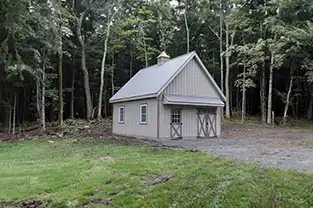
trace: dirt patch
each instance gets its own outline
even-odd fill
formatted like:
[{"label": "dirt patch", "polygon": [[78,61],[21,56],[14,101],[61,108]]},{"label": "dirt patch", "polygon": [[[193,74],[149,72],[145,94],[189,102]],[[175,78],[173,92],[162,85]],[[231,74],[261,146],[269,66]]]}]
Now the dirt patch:
[{"label": "dirt patch", "polygon": [[39,200],[28,200],[30,201],[25,201],[9,202],[0,202],[0,208],[13,207],[30,208],[44,208],[44,204],[43,201]]},{"label": "dirt patch", "polygon": [[114,158],[110,157],[101,157],[98,159],[102,162],[115,162],[116,160]]},{"label": "dirt patch", "polygon": [[168,174],[170,175],[160,175],[147,180],[146,182],[145,180],[145,184],[150,185],[155,185],[164,183],[175,177],[176,176],[172,175]]},{"label": "dirt patch", "polygon": [[96,200],[92,200],[93,205],[94,204],[107,205],[112,205],[113,203],[112,204],[112,199],[94,199]]}]

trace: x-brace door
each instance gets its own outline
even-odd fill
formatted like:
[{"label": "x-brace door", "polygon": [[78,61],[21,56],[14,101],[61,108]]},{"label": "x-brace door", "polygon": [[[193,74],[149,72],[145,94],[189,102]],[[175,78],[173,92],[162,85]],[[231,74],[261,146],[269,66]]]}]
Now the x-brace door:
[{"label": "x-brace door", "polygon": [[215,111],[211,109],[199,109],[197,115],[197,137],[200,138],[206,138],[215,137],[217,136],[216,127],[216,111]]},{"label": "x-brace door", "polygon": [[182,139],[182,123],[171,123],[171,131],[170,133],[171,139]]}]

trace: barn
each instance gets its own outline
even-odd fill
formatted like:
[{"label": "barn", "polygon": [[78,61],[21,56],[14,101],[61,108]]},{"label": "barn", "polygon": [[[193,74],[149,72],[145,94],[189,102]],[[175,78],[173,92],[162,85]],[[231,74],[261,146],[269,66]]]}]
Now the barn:
[{"label": "barn", "polygon": [[139,71],[117,92],[109,99],[113,106],[113,133],[117,135],[122,135],[135,137],[166,139],[202,138],[219,137],[221,134],[221,113],[224,106],[225,97],[220,89],[200,59],[195,51],[171,59],[164,51],[157,58],[157,64],[150,66]]}]

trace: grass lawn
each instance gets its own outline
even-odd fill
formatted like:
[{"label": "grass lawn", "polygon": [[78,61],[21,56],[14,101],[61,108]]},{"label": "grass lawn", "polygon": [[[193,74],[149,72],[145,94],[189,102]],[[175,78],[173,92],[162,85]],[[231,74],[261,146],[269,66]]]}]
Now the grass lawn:
[{"label": "grass lawn", "polygon": [[[167,207],[228,207],[294,207],[313,207],[313,175],[304,174],[274,169],[263,169],[241,163],[218,158],[202,153],[153,149],[147,146],[133,147],[94,141],[87,142],[57,141],[53,143],[46,141],[32,141],[15,144],[0,143],[0,202],[9,201],[27,200],[32,198],[44,200],[48,207],[82,207],[87,204],[91,207],[103,207],[103,205],[91,203],[96,199],[112,199],[112,205],[105,205],[109,207],[154,207],[158,208]],[[156,176],[173,176],[167,182],[154,184]]]}]

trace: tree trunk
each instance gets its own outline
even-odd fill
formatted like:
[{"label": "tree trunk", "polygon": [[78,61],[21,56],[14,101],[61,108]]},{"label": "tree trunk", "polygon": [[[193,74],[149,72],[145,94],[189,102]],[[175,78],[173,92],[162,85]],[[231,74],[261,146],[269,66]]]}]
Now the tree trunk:
[{"label": "tree trunk", "polygon": [[292,90],[293,84],[293,79],[294,79],[292,75],[291,77],[289,87],[286,100],[284,111],[283,120],[284,125],[286,125],[287,119],[287,115],[290,102],[290,98]]},{"label": "tree trunk", "polygon": [[81,65],[83,73],[84,81],[84,86],[86,101],[86,118],[88,119],[92,119],[92,111],[93,109],[91,95],[89,83],[89,73],[86,64],[86,59],[85,44],[81,31],[82,22],[84,18],[85,14],[85,12],[82,12],[78,20],[77,21],[77,26],[76,31],[77,35],[81,48]]},{"label": "tree trunk", "polygon": [[148,67],[149,65],[148,60],[148,56],[146,42],[145,37],[143,37],[144,48],[145,58],[145,66]]},{"label": "tree trunk", "polygon": [[266,106],[265,89],[265,85],[266,87],[265,81],[266,83],[265,76],[265,60],[263,60],[263,65],[261,70],[261,75],[260,80],[261,78],[260,87],[260,102],[262,118],[262,122],[265,123],[266,123]]},{"label": "tree trunk", "polygon": [[269,81],[268,98],[268,106],[267,119],[267,123],[270,124],[271,124],[272,106],[272,93],[273,81],[273,77],[274,61],[275,63],[274,56],[274,52],[271,52],[271,61],[270,68]]},{"label": "tree trunk", "polygon": [[241,117],[242,123],[244,123],[246,112],[246,88],[245,84],[246,80],[246,67],[244,67],[243,76],[242,91],[242,108]]},{"label": "tree trunk", "polygon": [[133,55],[132,50],[132,46],[131,44],[130,53],[130,72],[129,76],[131,76],[128,78],[132,78],[133,74]]},{"label": "tree trunk", "polygon": [[187,14],[187,9],[188,7],[187,0],[185,0],[185,8],[184,17],[186,32],[186,37],[187,41],[186,39],[187,49],[187,53],[189,53],[190,49],[190,42],[189,44],[190,40],[190,36],[189,38],[190,34],[188,25]]},{"label": "tree trunk", "polygon": [[309,106],[307,112],[307,119],[312,120],[313,114],[313,94],[311,91],[310,94],[310,99]]},{"label": "tree trunk", "polygon": [[12,120],[12,107],[11,105],[9,109],[9,113],[8,122],[9,120],[8,125],[9,125],[8,128],[8,134],[11,134],[11,130],[12,122],[11,124]]},{"label": "tree trunk", "polygon": [[70,107],[71,105],[70,110],[70,118],[73,119],[74,119],[74,96],[75,96],[74,94],[75,90],[74,92],[75,86],[75,69],[73,69],[72,77],[71,92],[71,100]]},{"label": "tree trunk", "polygon": [[42,77],[42,81],[41,98],[41,123],[43,131],[47,130],[46,129],[45,118],[46,117],[45,114],[45,81],[46,77],[45,70],[45,66],[43,62]]},{"label": "tree trunk", "polygon": [[12,134],[15,135],[16,121],[16,112],[17,106],[16,108],[17,103],[17,99],[16,92],[14,94],[13,112],[13,117],[12,130]]},{"label": "tree trunk", "polygon": [[61,126],[63,126],[63,71],[62,67],[63,55],[62,43],[62,39],[61,39],[59,44],[58,57],[58,75],[59,79],[58,94],[59,105],[58,118],[58,124]]},{"label": "tree trunk", "polygon": [[[39,78],[37,78],[36,83],[36,104],[38,119],[42,118],[41,117],[41,113],[40,102],[40,82]],[[40,121],[39,122],[40,124]]]},{"label": "tree trunk", "polygon": [[105,65],[107,53],[107,46],[109,38],[110,28],[110,21],[108,21],[107,25],[106,38],[105,36],[104,46],[104,50],[102,60],[101,68],[100,85],[99,93],[98,104],[98,110],[97,119],[101,119],[102,117],[102,105],[103,93],[104,79],[104,75]]},{"label": "tree trunk", "polygon": [[226,72],[225,83],[226,101],[226,118],[230,118],[230,109],[229,94],[229,64],[230,60],[229,37],[229,28],[227,23],[226,25],[226,56],[225,54],[226,62]]},{"label": "tree trunk", "polygon": [[224,67],[223,50],[223,23],[224,19],[223,12],[223,7],[222,0],[220,0],[220,31],[219,39],[220,55],[220,68],[221,78],[221,82],[220,87],[221,85],[221,91],[224,92]]},{"label": "tree trunk", "polygon": [[111,88],[112,92],[111,95],[113,96],[115,92],[114,91],[115,88],[114,83],[114,52],[113,50],[112,58],[112,62],[111,77]]}]

